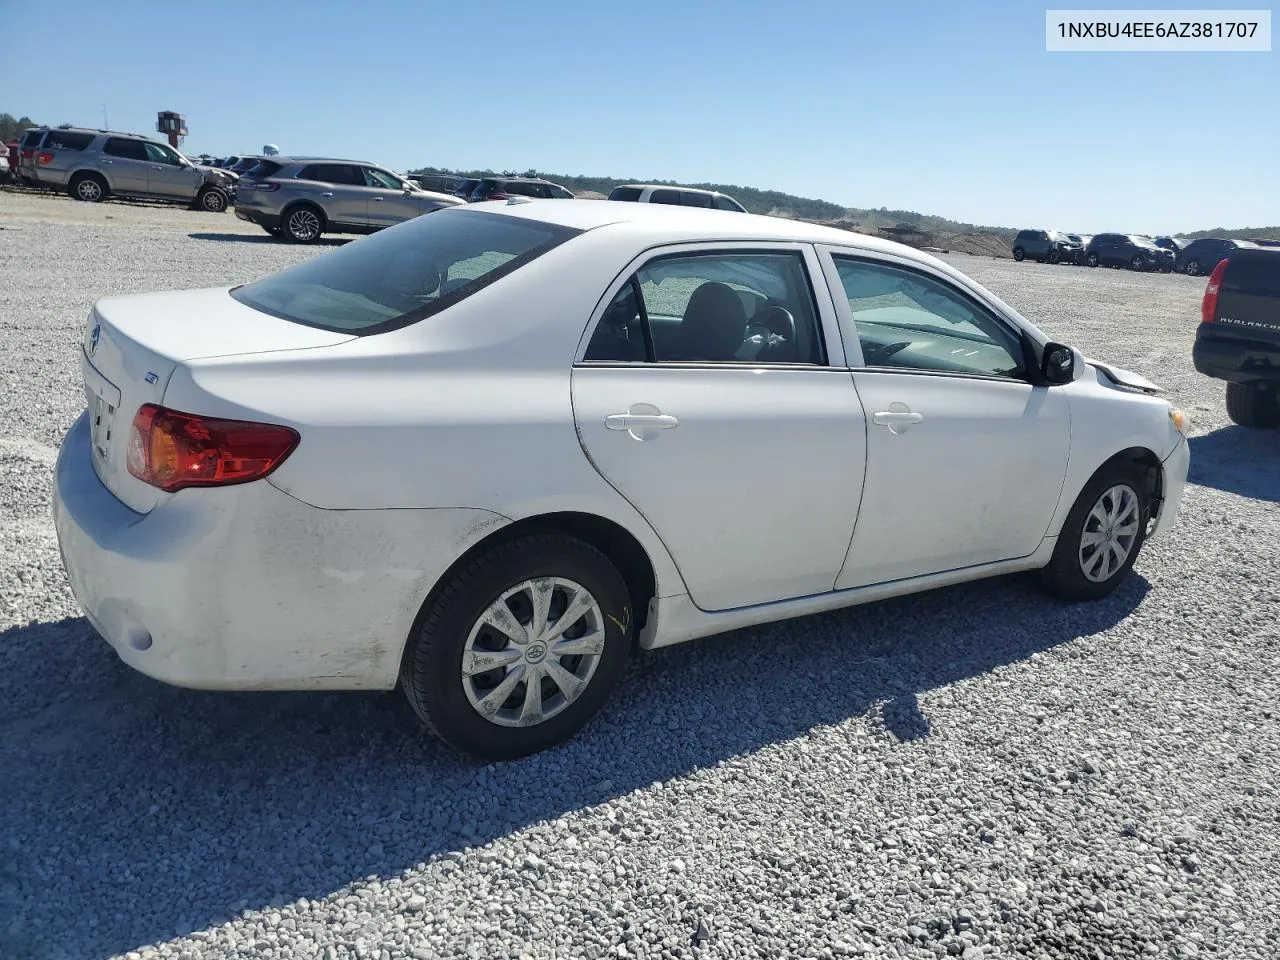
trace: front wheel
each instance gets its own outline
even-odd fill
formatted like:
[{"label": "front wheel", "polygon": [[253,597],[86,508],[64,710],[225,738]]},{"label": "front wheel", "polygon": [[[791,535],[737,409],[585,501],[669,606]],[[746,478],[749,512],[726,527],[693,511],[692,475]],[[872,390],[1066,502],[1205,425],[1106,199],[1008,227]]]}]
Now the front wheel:
[{"label": "front wheel", "polygon": [[1198,260],[1193,259],[1186,262],[1185,271],[1188,276],[1198,276],[1202,272]]},{"label": "front wheel", "polygon": [[1135,271],[1143,272],[1145,265],[1145,261],[1140,255],[1136,255],[1130,259],[1130,267]]},{"label": "front wheel", "polygon": [[1019,263],[1025,259],[1025,250],[1019,246],[1013,249],[1013,258]]},{"label": "front wheel", "polygon": [[228,206],[227,194],[221,189],[215,186],[206,185],[202,187],[197,196],[197,203],[199,208],[207,212],[222,213],[226,211]]},{"label": "front wheel", "polygon": [[1226,392],[1226,404],[1229,417],[1237,425],[1253,428],[1273,428],[1280,425],[1280,400],[1274,390],[1267,390],[1259,383],[1243,384],[1228,381]]},{"label": "front wheel", "polygon": [[1094,268],[1098,267],[1099,263],[1099,256],[1094,252],[1090,252],[1086,257],[1086,262],[1089,267]]},{"label": "front wheel", "polygon": [[451,575],[421,617],[402,660],[401,683],[416,713],[436,735],[459,750],[486,759],[509,759],[537,752],[569,739],[599,711],[623,672],[631,651],[632,616],[629,589],[606,555],[582,540],[550,532],[523,536],[483,550]]},{"label": "front wheel", "polygon": [[1041,583],[1052,593],[1065,600],[1095,600],[1110,594],[1130,572],[1144,542],[1150,515],[1147,479],[1142,469],[1133,463],[1119,461],[1105,467],[1094,476],[1082,491],[1063,524],[1051,561],[1040,572]]},{"label": "front wheel", "polygon": [[1056,249],[1049,251],[1048,258],[1048,262],[1054,265],[1059,264],[1061,260],[1061,252]]}]

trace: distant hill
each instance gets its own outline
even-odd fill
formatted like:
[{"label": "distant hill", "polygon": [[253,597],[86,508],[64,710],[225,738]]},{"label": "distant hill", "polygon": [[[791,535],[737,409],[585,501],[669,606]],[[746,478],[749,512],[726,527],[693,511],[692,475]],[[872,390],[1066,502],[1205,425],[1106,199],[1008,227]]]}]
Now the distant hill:
[{"label": "distant hill", "polygon": [[[463,177],[508,176],[541,177],[563,185],[578,195],[597,198],[605,196],[617,185],[627,183],[647,183],[694,187],[719,191],[735,197],[749,212],[798,219],[895,240],[915,247],[1009,258],[1016,228],[977,225],[905,210],[847,208],[829,201],[802,197],[782,192],[735,185],[704,183],[678,184],[664,180],[556,174],[530,170],[521,172],[484,170],[463,171],[429,167],[408,171],[412,174],[436,174]],[[1280,227],[1231,229],[1219,228],[1177,235],[1190,239],[1204,237],[1280,239]]]}]

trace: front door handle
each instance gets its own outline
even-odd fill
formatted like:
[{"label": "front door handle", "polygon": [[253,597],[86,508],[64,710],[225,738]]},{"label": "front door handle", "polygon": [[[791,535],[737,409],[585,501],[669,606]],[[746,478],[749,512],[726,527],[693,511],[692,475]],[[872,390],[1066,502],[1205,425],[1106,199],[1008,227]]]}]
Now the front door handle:
[{"label": "front door handle", "polygon": [[321,196],[326,197],[333,197],[335,193],[331,192],[323,192],[322,191]]},{"label": "front door handle", "polygon": [[609,415],[605,416],[605,425],[607,429],[615,431],[626,431],[634,440],[643,441],[657,437],[662,431],[675,428],[679,422],[675,416],[662,413],[655,405],[644,403],[632,404],[629,412]]},{"label": "front door handle", "polygon": [[382,202],[385,198],[382,196],[375,196],[371,199],[378,202]]},{"label": "front door handle", "polygon": [[922,414],[911,411],[907,404],[895,401],[891,403],[888,411],[874,412],[873,421],[876,425],[887,426],[892,434],[898,435],[905,432],[911,425],[919,423],[924,419]]}]

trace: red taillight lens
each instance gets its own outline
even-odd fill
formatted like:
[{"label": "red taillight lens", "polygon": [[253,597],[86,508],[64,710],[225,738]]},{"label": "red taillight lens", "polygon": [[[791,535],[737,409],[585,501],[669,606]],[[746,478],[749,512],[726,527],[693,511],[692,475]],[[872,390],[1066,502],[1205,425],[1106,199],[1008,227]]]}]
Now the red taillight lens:
[{"label": "red taillight lens", "polygon": [[52,153],[42,152],[37,156],[37,163],[42,164],[50,164],[54,158]]},{"label": "red taillight lens", "polygon": [[31,159],[35,156],[35,152],[33,148],[23,148],[21,151],[21,155],[22,159]]},{"label": "red taillight lens", "polygon": [[170,410],[153,404],[141,406],[133,421],[127,452],[127,466],[130,474],[169,493],[191,486],[217,486],[248,482],[268,475],[293,451],[301,438],[295,430],[281,425],[202,417]]},{"label": "red taillight lens", "polygon": [[1214,323],[1217,307],[1217,303],[1220,287],[1229,261],[1225,258],[1215,266],[1208,279],[1202,301],[1202,323],[1209,324]]}]

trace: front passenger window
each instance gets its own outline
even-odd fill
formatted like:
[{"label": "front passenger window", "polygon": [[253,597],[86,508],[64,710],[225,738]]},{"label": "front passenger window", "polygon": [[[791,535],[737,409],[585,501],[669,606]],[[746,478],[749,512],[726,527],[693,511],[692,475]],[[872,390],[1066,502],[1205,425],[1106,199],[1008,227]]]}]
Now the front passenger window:
[{"label": "front passenger window", "polygon": [[1021,378],[1025,371],[1019,338],[999,320],[961,292],[940,281],[916,271],[849,257],[834,257],[867,367],[902,368],[984,376]]}]

